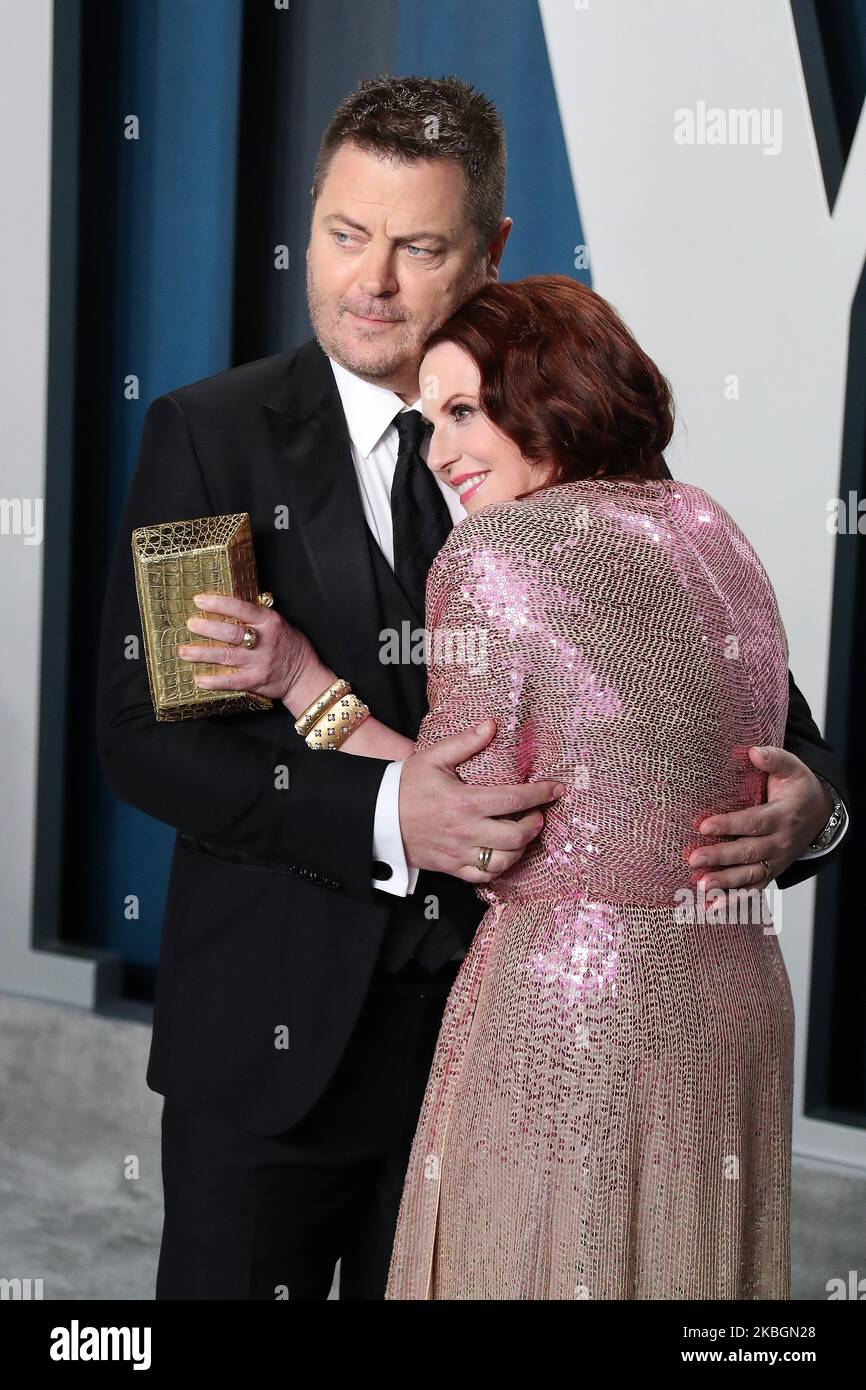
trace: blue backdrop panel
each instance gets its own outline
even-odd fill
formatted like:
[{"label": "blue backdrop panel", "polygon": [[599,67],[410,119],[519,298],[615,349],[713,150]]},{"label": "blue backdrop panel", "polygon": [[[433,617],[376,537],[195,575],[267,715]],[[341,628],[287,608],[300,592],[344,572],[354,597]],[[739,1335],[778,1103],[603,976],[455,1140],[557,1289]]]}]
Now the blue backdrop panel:
[{"label": "blue backdrop panel", "polygon": [[590,283],[589,272],[576,269],[574,247],[584,242],[540,15],[535,0],[443,0],[432,5],[400,0],[395,68],[400,74],[455,75],[482,90],[497,105],[505,127],[508,155],[508,170],[505,211],[514,221],[501,266],[501,278],[511,280],[538,273],[562,273]]},{"label": "blue backdrop panel", "polygon": [[[116,210],[113,275],[114,323],[110,379],[105,384],[106,409],[110,412],[110,532],[114,534],[140,441],[143,416],[150,401],[165,391],[223,369],[230,364],[238,100],[241,63],[241,5],[237,0],[123,0],[116,108],[105,113],[116,129]],[[93,938],[135,964],[156,962],[173,830],[118,801],[103,788],[99,809],[101,873],[94,882]],[[140,400],[126,401],[120,386],[129,373],[139,377]],[[140,920],[126,921],[123,904],[130,893],[139,897]],[[124,120],[131,113],[140,119],[139,139],[124,139]],[[106,227],[111,226],[112,210],[105,209]]]}]

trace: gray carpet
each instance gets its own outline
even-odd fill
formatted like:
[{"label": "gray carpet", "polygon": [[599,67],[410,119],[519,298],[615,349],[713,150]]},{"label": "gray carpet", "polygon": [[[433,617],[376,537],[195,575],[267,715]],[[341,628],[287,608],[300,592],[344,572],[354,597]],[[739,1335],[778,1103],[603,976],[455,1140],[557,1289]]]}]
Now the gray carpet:
[{"label": "gray carpet", "polygon": [[[161,1228],[160,1122],[162,1098],[149,1090],[144,1081],[150,1034],[147,1024],[0,995],[0,1279],[42,1279],[43,1298],[85,1300],[152,1299]],[[826,1299],[826,1281],[854,1270],[866,1277],[866,1174],[795,1159],[792,1204],[792,1294],[795,1299]]]}]

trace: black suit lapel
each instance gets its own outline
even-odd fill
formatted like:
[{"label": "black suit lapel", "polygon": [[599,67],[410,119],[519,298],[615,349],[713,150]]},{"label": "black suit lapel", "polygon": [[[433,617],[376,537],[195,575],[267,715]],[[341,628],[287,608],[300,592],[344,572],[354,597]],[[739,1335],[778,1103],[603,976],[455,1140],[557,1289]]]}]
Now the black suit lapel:
[{"label": "black suit lapel", "polygon": [[[288,492],[289,525],[305,549],[311,571],[347,659],[346,671],[363,673],[364,686],[358,691],[381,720],[398,729],[403,722],[390,668],[380,661],[378,596],[368,549],[368,531],[352,459],[351,445],[342,405],[330,363],[315,339],[299,348],[282,383],[263,408],[279,455],[280,475]],[[403,606],[402,616],[416,626],[419,621],[393,578]],[[426,683],[425,667],[410,669],[409,680],[421,684],[422,698]]]}]

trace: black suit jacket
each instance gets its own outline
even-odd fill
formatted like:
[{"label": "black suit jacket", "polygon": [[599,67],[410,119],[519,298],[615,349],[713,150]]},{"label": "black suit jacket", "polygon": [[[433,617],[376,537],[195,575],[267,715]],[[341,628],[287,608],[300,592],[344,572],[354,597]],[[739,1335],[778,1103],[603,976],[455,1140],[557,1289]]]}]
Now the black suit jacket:
[{"label": "black suit jacket", "polygon": [[[276,608],[308,635],[325,662],[354,686],[382,721],[407,733],[406,705],[424,711],[426,678],[424,665],[391,666],[381,663],[373,571],[346,423],[330,364],[315,339],[301,347],[229,370],[154,399],[145,416],[140,451],[117,534],[102,617],[97,698],[97,744],[104,776],[117,797],[177,829],[161,941],[148,1085],[157,1092],[210,1103],[241,1126],[262,1134],[285,1131],[308,1113],[335,1071],[365,997],[392,913],[406,911],[408,903],[371,886],[373,816],[386,759],[313,753],[295,732],[292,717],[278,701],[271,712],[158,724],[153,715],[142,647],[137,660],[126,659],[128,635],[141,635],[130,543],[135,526],[215,514],[249,511],[262,589],[273,591]],[[786,745],[839,787],[840,773],[793,681]],[[441,892],[471,932],[485,909],[471,886],[448,876],[428,874],[424,890]],[[780,880],[783,887],[815,871],[821,862],[800,864]],[[276,768],[289,768],[288,789],[277,789]],[[276,510],[287,508],[288,530],[275,527]],[[418,619],[406,603],[405,617],[416,626]],[[286,1029],[289,1047],[275,1045]]]}]

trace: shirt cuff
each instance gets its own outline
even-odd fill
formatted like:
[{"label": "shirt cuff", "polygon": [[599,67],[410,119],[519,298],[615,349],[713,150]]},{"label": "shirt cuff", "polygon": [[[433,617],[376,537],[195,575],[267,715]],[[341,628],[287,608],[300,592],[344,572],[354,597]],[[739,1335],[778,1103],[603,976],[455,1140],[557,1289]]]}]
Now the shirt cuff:
[{"label": "shirt cuff", "polygon": [[399,785],[404,761],[393,761],[387,766],[381,781],[375,809],[373,836],[374,875],[371,882],[375,888],[395,895],[406,896],[414,891],[417,881],[419,869],[408,867],[399,822]]},{"label": "shirt cuff", "polygon": [[812,859],[827,854],[836,849],[847,831],[849,822],[847,809],[843,802],[842,806],[843,812],[843,816],[838,826],[834,837],[828,846],[822,849],[806,851],[799,857],[802,859]]}]

